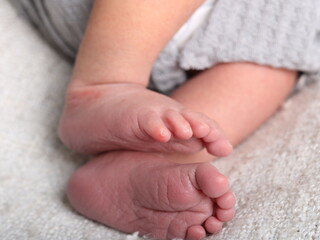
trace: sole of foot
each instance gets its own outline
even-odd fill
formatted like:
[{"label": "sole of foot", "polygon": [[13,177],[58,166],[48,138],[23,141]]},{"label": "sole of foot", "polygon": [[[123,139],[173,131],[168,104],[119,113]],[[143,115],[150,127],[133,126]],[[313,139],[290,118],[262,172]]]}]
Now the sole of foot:
[{"label": "sole of foot", "polygon": [[230,221],[234,216],[235,197],[229,188],[228,179],[209,163],[179,165],[163,159],[156,154],[137,152],[113,152],[99,156],[77,170],[69,180],[67,194],[71,204],[79,212],[85,216],[115,229],[128,233],[139,232],[140,235],[145,235],[157,239],[171,239],[175,238],[192,239],[203,239],[207,233],[216,233],[220,231],[224,222]]}]

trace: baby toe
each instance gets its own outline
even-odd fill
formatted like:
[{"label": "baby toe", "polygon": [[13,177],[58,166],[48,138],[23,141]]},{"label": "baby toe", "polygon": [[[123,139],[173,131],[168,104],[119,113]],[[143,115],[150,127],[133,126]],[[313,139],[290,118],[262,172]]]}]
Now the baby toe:
[{"label": "baby toe", "polygon": [[139,123],[139,127],[142,131],[140,132],[145,132],[151,137],[155,140],[161,142],[167,142],[169,141],[171,137],[171,133],[165,124],[157,113],[152,111],[147,111],[149,112],[145,112],[141,118],[139,118],[138,125]]},{"label": "baby toe", "polygon": [[193,226],[189,227],[187,231],[186,238],[188,240],[198,240],[202,239],[206,236],[206,232],[204,228],[202,226],[198,225],[199,226]]},{"label": "baby toe", "polygon": [[222,222],[215,217],[209,217],[206,221],[204,225],[207,232],[208,232],[212,234],[217,233],[222,229],[223,223],[224,222]]},{"label": "baby toe", "polygon": [[234,208],[226,209],[222,209],[217,207],[216,210],[216,215],[217,219],[223,222],[225,222],[229,221],[233,219],[235,215],[235,210]]},{"label": "baby toe", "polygon": [[216,203],[219,207],[220,208],[224,209],[228,209],[233,208],[236,202],[236,199],[234,194],[230,191],[229,191],[223,195],[222,196],[215,199]]},{"label": "baby toe", "polygon": [[224,131],[212,120],[207,121],[207,123],[210,128],[210,130],[208,134],[204,137],[202,139],[206,147],[208,152],[216,156],[224,156],[229,155],[232,151],[232,146],[225,135]]},{"label": "baby toe", "polygon": [[182,116],[180,112],[173,110],[169,110],[165,112],[164,116],[163,116],[165,120],[169,127],[169,128],[176,138],[185,140],[189,139],[193,136],[193,132],[191,127],[188,121]]},{"label": "baby toe", "polygon": [[193,137],[198,138],[202,138],[208,135],[210,130],[210,128],[208,124],[207,125],[208,120],[206,116],[200,113],[189,111],[183,111],[182,114],[189,123],[192,129],[193,133]]},{"label": "baby toe", "polygon": [[221,196],[227,192],[229,188],[229,184],[228,180],[225,176],[218,172],[218,170],[213,166],[209,163],[205,163],[200,165],[199,165],[196,171],[196,181],[198,186],[202,191],[206,195],[211,198],[216,198]]},{"label": "baby toe", "polygon": [[228,156],[232,152],[233,148],[229,141],[224,138],[219,139],[219,140],[211,142],[206,142],[205,144],[207,151],[211,154],[215,156],[222,157]]}]

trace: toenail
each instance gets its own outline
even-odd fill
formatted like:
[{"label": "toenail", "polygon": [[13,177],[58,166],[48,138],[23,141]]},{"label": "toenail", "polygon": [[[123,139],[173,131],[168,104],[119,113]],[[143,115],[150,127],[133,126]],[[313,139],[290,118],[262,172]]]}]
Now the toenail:
[{"label": "toenail", "polygon": [[169,130],[165,128],[162,128],[160,131],[160,136],[165,137],[169,136],[170,134]]},{"label": "toenail", "polygon": [[191,128],[186,126],[186,128],[185,126],[183,130],[185,134],[192,135],[192,129]]}]

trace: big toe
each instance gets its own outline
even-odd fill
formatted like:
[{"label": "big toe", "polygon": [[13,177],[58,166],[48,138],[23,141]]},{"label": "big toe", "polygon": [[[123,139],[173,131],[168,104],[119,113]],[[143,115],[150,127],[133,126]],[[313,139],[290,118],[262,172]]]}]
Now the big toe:
[{"label": "big toe", "polygon": [[217,198],[221,196],[227,192],[229,188],[229,183],[226,177],[220,173],[219,172],[216,168],[209,163],[204,163],[200,165],[199,165],[196,170],[196,187],[200,190],[206,195],[211,198]]}]

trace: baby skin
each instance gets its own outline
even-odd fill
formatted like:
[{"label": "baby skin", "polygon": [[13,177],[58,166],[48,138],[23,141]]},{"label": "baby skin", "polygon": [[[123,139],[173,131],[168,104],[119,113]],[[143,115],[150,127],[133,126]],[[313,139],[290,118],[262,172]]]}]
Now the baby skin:
[{"label": "baby skin", "polygon": [[[226,156],[230,154],[233,146],[241,141],[273,114],[292,89],[296,73],[292,71],[271,68],[248,63],[221,64],[204,71],[181,86],[169,97],[146,89],[152,65],[161,50],[179,28],[203,1],[198,0],[192,1],[177,0],[173,1],[137,1],[96,0],[76,62],[72,79],[67,92],[66,104],[59,126],[59,136],[67,146],[80,153],[95,155],[93,159],[76,171],[71,177],[68,185],[67,194],[71,204],[78,212],[91,219],[127,233],[137,232],[158,239],[184,238],[193,240],[204,238],[207,233],[216,233],[220,231],[224,222],[230,221],[234,215],[235,197],[230,189],[227,178],[209,163],[198,163],[212,160],[213,156]],[[164,24],[164,18],[171,21]]]},{"label": "baby skin", "polygon": [[77,170],[69,181],[68,194],[69,199],[74,208],[84,215],[92,219],[124,232],[131,233],[138,231],[140,235],[145,235],[157,239],[170,239],[174,238],[189,239],[203,239],[207,233],[216,233],[220,231],[224,222],[231,220],[234,215],[235,198],[229,187],[227,179],[215,168],[210,163],[181,165],[172,162],[164,155],[139,152],[110,152],[96,158]]},{"label": "baby skin", "polygon": [[[230,189],[227,178],[209,163],[191,163],[201,161],[207,161],[213,158],[207,152],[217,156],[228,155],[232,149],[224,134],[214,121],[205,115],[191,110],[179,103],[175,98],[184,102],[184,96],[192,96],[189,91],[183,92],[183,88],[198,82],[209,81],[214,78],[219,82],[221,70],[226,75],[227,70],[236,76],[241,71],[254,70],[260,67],[242,65],[238,66],[228,65],[216,67],[199,75],[175,92],[171,98],[146,89],[140,85],[123,83],[69,87],[66,106],[60,122],[60,134],[69,146],[78,146],[79,152],[98,155],[72,175],[68,185],[67,194],[71,204],[78,212],[89,218],[126,233],[136,232],[157,239],[170,239],[174,238],[191,239],[202,239],[209,233],[217,233],[222,229],[223,223],[233,219],[235,212],[235,197]],[[168,138],[164,140],[159,133],[163,131],[168,132]],[[187,164],[176,164],[181,156]],[[194,97],[193,103],[197,103]],[[152,131],[146,131],[151,127]],[[204,151],[199,152],[204,147]]]},{"label": "baby skin", "polygon": [[203,114],[189,110],[173,99],[149,90],[139,84],[117,83],[103,85],[74,87],[69,90],[68,97],[64,113],[61,119],[60,128],[60,137],[65,144],[70,148],[78,152],[85,154],[97,154],[103,152],[117,150],[130,150],[150,152],[179,152],[192,153],[200,151],[204,146],[209,153],[218,156],[227,156],[233,148],[224,135],[222,131],[213,120]]}]

